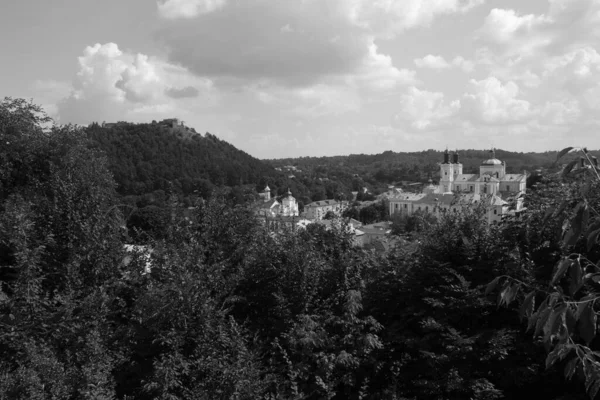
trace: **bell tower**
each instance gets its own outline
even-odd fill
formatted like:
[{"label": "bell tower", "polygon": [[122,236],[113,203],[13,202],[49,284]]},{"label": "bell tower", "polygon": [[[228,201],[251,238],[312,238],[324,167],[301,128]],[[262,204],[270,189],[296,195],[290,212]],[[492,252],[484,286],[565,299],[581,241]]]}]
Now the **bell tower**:
[{"label": "bell tower", "polygon": [[[446,147],[444,154],[444,162],[440,164],[440,187],[443,193],[452,192],[453,187],[453,183],[455,175],[455,167],[459,167],[450,161],[450,153]],[[457,156],[456,152],[454,156]]]}]

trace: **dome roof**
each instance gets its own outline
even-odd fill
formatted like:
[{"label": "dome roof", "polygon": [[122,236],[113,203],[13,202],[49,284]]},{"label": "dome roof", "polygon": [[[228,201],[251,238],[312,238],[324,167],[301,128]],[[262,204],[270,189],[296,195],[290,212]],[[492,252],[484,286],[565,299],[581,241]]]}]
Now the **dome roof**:
[{"label": "dome roof", "polygon": [[489,159],[483,162],[482,165],[501,165],[502,163],[501,161],[495,158],[491,158],[493,159]]}]

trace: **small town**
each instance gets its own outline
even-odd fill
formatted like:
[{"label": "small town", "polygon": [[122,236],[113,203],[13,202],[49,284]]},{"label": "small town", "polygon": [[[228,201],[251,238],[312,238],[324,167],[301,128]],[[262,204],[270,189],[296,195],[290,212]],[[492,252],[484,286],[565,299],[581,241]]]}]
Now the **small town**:
[{"label": "small town", "polygon": [[600,101],[600,0],[243,0],[106,0],[102,2],[22,0],[0,6],[0,43],[6,57],[0,65],[0,400],[321,400],[600,400]]}]

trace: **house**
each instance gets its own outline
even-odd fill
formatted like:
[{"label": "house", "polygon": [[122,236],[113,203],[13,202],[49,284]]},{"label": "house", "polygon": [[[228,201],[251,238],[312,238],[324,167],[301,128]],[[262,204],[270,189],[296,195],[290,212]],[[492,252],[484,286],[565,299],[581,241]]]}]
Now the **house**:
[{"label": "house", "polygon": [[348,206],[348,201],[326,200],[317,201],[310,203],[304,207],[306,219],[316,220],[320,220],[330,211],[336,215],[340,216],[343,212]]}]

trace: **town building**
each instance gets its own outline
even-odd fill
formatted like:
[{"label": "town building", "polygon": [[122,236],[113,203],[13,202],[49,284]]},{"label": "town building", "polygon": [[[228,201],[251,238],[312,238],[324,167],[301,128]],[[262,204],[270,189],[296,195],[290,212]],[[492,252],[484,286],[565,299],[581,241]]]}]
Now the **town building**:
[{"label": "town building", "polygon": [[296,200],[289,189],[284,197],[279,201],[275,198],[271,198],[270,187],[267,185],[263,191],[259,193],[261,199],[253,205],[254,210],[257,215],[269,217],[293,217],[299,215],[299,211],[298,204]]},{"label": "town building", "polygon": [[[527,175],[525,171],[521,174],[506,174],[506,163],[495,158],[495,150],[490,151],[492,157],[482,162],[479,174],[463,174],[463,167],[460,162],[458,152],[450,154],[446,148],[444,155],[444,160],[440,165],[440,180],[439,185],[435,185],[430,181],[429,185],[423,188],[422,193],[397,193],[389,197],[390,216],[396,213],[403,213],[409,215],[417,211],[438,214],[449,211],[455,212],[464,207],[471,207],[481,203],[485,204],[487,218],[489,223],[502,221],[503,216],[523,210],[522,196],[526,191],[526,183]],[[513,201],[513,206],[508,202]]]},{"label": "town building", "polygon": [[313,220],[320,220],[324,218],[326,214],[330,211],[339,217],[348,206],[348,201],[326,200],[321,201],[316,201],[308,204],[304,206],[305,218]]}]

